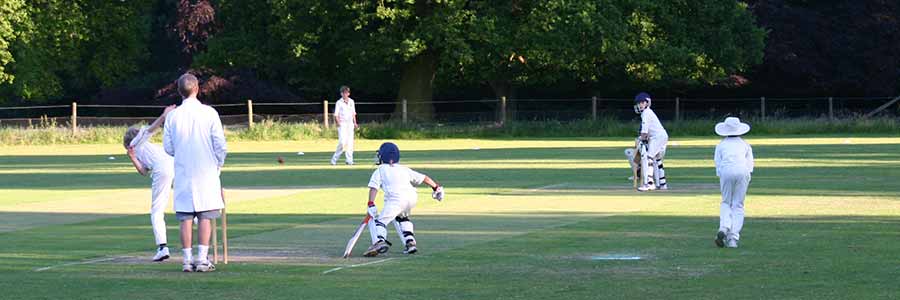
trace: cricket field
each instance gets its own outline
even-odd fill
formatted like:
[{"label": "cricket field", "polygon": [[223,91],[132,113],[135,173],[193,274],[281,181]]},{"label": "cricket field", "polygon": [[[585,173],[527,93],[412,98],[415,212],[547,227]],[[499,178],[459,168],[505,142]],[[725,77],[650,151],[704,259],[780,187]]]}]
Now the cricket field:
[{"label": "cricket field", "polygon": [[[334,140],[231,143],[222,176],[228,211],[229,262],[212,273],[182,273],[177,223],[170,202],[166,218],[172,259],[162,263],[149,262],[155,248],[149,219],[150,179],[137,174],[120,145],[2,146],[0,154],[0,299],[632,299],[897,299],[900,295],[900,136],[746,137],[753,147],[756,165],[746,202],[747,217],[739,249],[719,249],[712,243],[718,226],[719,191],[712,160],[716,137],[672,138],[665,162],[670,191],[634,192],[623,150],[634,143],[628,139],[506,140],[399,140],[403,163],[430,176],[446,187],[444,202],[432,201],[428,187],[420,187],[418,203],[412,214],[420,253],[406,256],[397,242],[387,254],[370,259],[358,256],[371,242],[366,231],[349,259],[340,258],[348,238],[364,215],[374,152],[382,141],[357,140],[356,166],[328,164],[335,145]],[[391,225],[389,239],[398,241]]]}]

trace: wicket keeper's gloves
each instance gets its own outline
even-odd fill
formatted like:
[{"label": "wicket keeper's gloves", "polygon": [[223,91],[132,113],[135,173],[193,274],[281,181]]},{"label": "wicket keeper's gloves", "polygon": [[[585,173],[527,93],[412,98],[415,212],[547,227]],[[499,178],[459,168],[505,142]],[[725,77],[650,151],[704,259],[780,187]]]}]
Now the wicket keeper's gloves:
[{"label": "wicket keeper's gloves", "polygon": [[378,211],[374,203],[373,202],[369,202],[368,205],[367,213],[373,218],[377,218],[378,215]]},{"label": "wicket keeper's gloves", "polygon": [[444,197],[444,191],[442,186],[438,186],[434,188],[433,189],[432,198],[438,201],[442,201]]}]

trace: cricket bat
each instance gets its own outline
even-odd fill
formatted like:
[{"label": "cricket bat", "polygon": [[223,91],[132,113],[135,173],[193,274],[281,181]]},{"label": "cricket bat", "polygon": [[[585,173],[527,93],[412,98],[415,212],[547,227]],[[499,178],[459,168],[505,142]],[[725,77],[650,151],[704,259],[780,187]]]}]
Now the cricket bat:
[{"label": "cricket bat", "polygon": [[348,242],[344,251],[343,258],[348,258],[350,255],[353,248],[357,242],[360,236],[364,230],[367,224],[371,218],[371,216],[367,214],[363,221],[360,224]]}]

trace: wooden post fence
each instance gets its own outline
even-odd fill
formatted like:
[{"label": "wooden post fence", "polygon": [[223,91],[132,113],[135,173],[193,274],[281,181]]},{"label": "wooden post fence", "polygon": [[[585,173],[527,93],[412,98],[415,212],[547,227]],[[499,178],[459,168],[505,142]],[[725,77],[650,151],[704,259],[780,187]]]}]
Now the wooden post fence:
[{"label": "wooden post fence", "polygon": [[598,120],[597,107],[597,97],[595,96],[593,97],[592,98],[592,119],[593,121],[597,121]]},{"label": "wooden post fence", "polygon": [[760,114],[761,120],[765,120],[766,116],[766,98],[764,97],[760,97]]},{"label": "wooden post fence", "polygon": [[77,102],[72,102],[71,110],[71,125],[72,133],[75,134],[77,133]]},{"label": "wooden post fence", "polygon": [[677,121],[681,121],[680,101],[680,97],[676,97],[675,100],[675,120]]},{"label": "wooden post fence", "polygon": [[505,96],[503,96],[502,98],[501,96],[500,107],[500,123],[501,125],[505,125],[506,121],[507,107],[507,100]]},{"label": "wooden post fence", "polygon": [[329,119],[328,115],[329,111],[328,104],[328,100],[324,100],[323,103],[323,119],[325,128],[328,129],[329,127]]},{"label": "wooden post fence", "polygon": [[835,120],[834,116],[833,105],[833,97],[829,97],[828,100],[828,104],[829,120],[833,121]]},{"label": "wooden post fence", "polygon": [[254,123],[253,108],[252,100],[248,98],[247,102],[248,122],[248,128],[252,128]]},{"label": "wooden post fence", "polygon": [[402,99],[402,123],[406,124],[408,120],[408,103],[406,99]]}]

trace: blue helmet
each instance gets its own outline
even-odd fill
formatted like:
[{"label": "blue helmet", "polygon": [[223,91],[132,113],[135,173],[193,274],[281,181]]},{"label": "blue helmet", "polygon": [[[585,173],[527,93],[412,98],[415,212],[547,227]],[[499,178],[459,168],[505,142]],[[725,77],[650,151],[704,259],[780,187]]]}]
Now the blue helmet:
[{"label": "blue helmet", "polygon": [[377,153],[378,160],[377,164],[387,163],[389,164],[398,163],[400,160],[400,151],[397,145],[393,143],[389,142],[384,142],[380,147]]},{"label": "blue helmet", "polygon": [[651,101],[651,98],[649,94],[645,92],[640,92],[642,93],[637,94],[634,99],[634,102],[637,103],[644,101]]},{"label": "blue helmet", "polygon": [[648,102],[647,108],[648,107],[649,109],[651,102],[651,98],[649,94],[645,92],[640,92],[642,93],[637,94],[634,99],[634,109],[635,113],[640,114],[641,114],[643,110],[644,109],[640,108],[639,103],[644,101]]}]

